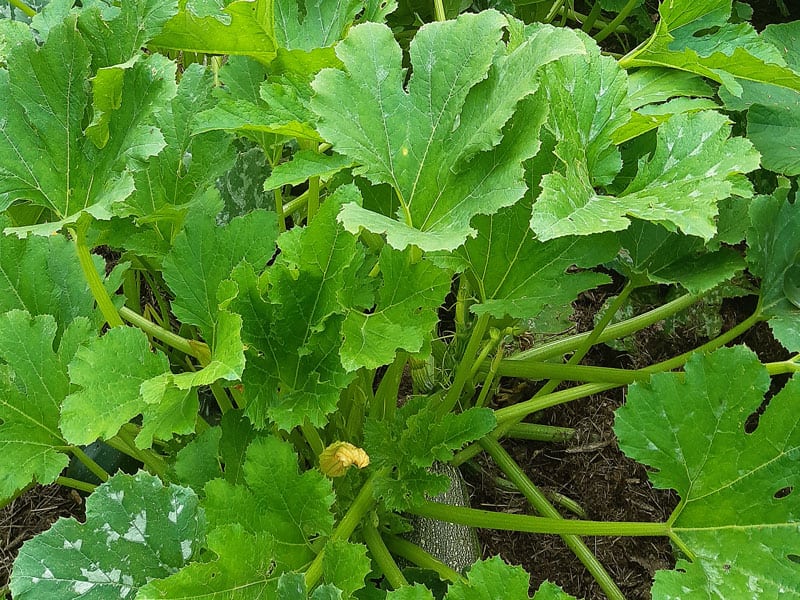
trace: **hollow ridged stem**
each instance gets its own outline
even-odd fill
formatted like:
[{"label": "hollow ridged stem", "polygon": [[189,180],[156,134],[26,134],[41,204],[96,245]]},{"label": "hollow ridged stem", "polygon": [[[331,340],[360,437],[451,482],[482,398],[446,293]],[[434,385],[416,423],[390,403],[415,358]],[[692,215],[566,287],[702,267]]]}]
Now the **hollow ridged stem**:
[{"label": "hollow ridged stem", "polygon": [[126,321],[141,329],[150,336],[183,353],[196,358],[203,364],[210,363],[211,351],[205,343],[184,338],[168,330],[163,328],[141,315],[126,307],[122,307],[119,312],[120,316]]},{"label": "hollow ridged stem", "polygon": [[639,0],[629,0],[626,4],[613,20],[606,25],[601,31],[594,35],[595,42],[600,42],[616,31],[620,24],[628,17],[630,13],[635,7],[638,4]]},{"label": "hollow ridged stem", "polygon": [[[482,447],[488,452],[498,466],[523,494],[534,509],[542,516],[557,520],[564,519],[538,488],[527,476],[518,465],[495,439],[485,439],[480,442]],[[561,536],[565,543],[576,555],[596,580],[610,600],[624,600],[624,596],[606,570],[584,542],[578,536],[565,534]]]},{"label": "hollow ridged stem", "polygon": [[56,478],[56,483],[63,486],[72,488],[83,492],[92,493],[97,487],[96,485],[68,477],[60,476]]},{"label": "hollow ridged stem", "polygon": [[466,580],[462,575],[429,553],[419,546],[400,537],[389,534],[384,536],[383,539],[389,550],[396,555],[401,557],[423,569],[428,569],[437,573],[442,580],[454,582],[465,582]]},{"label": "hollow ridged stem", "polygon": [[383,573],[391,586],[395,589],[408,585],[408,583],[394,559],[377,529],[370,519],[367,519],[362,528],[362,533],[372,558]]},{"label": "hollow ridged stem", "polygon": [[78,446],[70,446],[69,449],[78,460],[87,467],[88,470],[103,482],[107,481],[111,475],[95,461],[91,458]]},{"label": "hollow ridged stem", "polygon": [[507,430],[506,436],[513,438],[547,442],[566,442],[574,436],[575,430],[571,428],[543,425],[536,423],[517,423]]},{"label": "hollow ridged stem", "polygon": [[[376,471],[364,483],[355,499],[331,535],[329,540],[347,540],[374,505],[373,491],[376,478],[381,475],[383,471]],[[322,576],[325,548],[323,548],[310,565],[305,574],[306,588],[310,589],[315,586]]]},{"label": "hollow ridged stem", "polygon": [[458,366],[452,383],[443,401],[438,410],[439,417],[450,412],[456,405],[472,370],[472,366],[481,343],[489,323],[490,317],[487,313],[483,313],[478,319],[473,327],[470,338],[461,361]]},{"label": "hollow ridged stem", "polygon": [[[622,338],[641,330],[681,311],[696,303],[701,299],[702,295],[687,294],[652,310],[623,321],[609,325],[597,336],[595,343],[600,343],[614,339]],[[584,342],[594,334],[594,330],[543,344],[504,360],[535,360],[542,361],[562,355],[581,347]],[[607,313],[612,312],[610,307]]]},{"label": "hollow ridged stem", "polygon": [[76,251],[82,271],[97,305],[107,323],[111,327],[123,326],[124,323],[112,301],[95,267],[90,250],[87,244],[86,235],[87,224],[80,223],[71,231],[73,235]]},{"label": "hollow ridged stem", "polygon": [[561,535],[641,537],[670,536],[670,530],[666,523],[628,522],[616,522],[561,519],[495,512],[469,508],[434,502],[427,502],[406,512],[419,516],[472,527],[522,532]]}]

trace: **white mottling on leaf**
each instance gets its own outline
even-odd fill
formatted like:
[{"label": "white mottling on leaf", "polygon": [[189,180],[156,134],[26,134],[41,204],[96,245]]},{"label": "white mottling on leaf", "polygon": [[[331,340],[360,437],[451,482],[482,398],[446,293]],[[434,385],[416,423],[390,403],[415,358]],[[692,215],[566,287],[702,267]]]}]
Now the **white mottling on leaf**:
[{"label": "white mottling on leaf", "polygon": [[144,544],[146,542],[145,538],[145,534],[147,522],[147,517],[146,512],[143,510],[134,516],[133,522],[126,533],[122,537],[128,541]]}]

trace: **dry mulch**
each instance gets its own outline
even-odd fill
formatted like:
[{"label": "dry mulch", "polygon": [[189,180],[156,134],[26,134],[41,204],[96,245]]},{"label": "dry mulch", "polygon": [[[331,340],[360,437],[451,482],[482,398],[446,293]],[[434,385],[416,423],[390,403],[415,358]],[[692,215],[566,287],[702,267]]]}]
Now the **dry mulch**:
[{"label": "dry mulch", "polygon": [[84,502],[80,495],[73,490],[54,484],[44,486],[36,486],[12,502],[0,511],[0,598],[7,585],[13,562],[20,548],[25,541],[46,530],[60,517],[75,517],[82,521],[84,520]]}]

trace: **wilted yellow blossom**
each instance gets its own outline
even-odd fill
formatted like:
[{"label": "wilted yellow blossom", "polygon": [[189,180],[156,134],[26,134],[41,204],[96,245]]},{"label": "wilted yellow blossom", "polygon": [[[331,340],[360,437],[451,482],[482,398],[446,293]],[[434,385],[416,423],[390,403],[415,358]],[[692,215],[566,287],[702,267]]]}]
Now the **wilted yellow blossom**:
[{"label": "wilted yellow blossom", "polygon": [[338,477],[343,475],[350,466],[354,465],[359,468],[363,468],[369,465],[369,457],[364,450],[348,442],[337,441],[329,445],[320,455],[320,468],[323,473],[330,477]]}]

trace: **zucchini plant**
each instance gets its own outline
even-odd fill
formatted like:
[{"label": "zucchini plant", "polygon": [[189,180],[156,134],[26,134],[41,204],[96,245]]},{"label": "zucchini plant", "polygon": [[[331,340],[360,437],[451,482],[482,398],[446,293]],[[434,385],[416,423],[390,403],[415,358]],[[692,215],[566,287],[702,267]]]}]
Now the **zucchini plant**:
[{"label": "zucchini plant", "polygon": [[[463,574],[404,538],[412,515],[482,528],[561,535],[611,599],[624,595],[580,536],[666,536],[676,548],[677,568],[656,573],[654,598],[771,597],[800,592],[797,477],[799,392],[796,375],[763,407],[772,376],[797,372],[797,357],[766,365],[744,346],[723,347],[761,321],[790,352],[800,352],[800,214],[795,203],[797,163],[796,137],[800,75],[797,22],[757,32],[731,19],[731,0],[663,2],[655,29],[624,56],[607,55],[598,47],[640,3],[628,2],[605,20],[601,1],[585,16],[555,1],[543,15],[522,5],[517,15],[435,2],[430,23],[402,24],[411,6],[373,0],[91,1],[53,0],[27,22],[0,20],[0,435],[0,502],[6,503],[36,483],[57,482],[88,493],[86,523],[63,519],[21,547],[9,585],[14,598],[389,598],[529,598],[529,574],[496,558],[477,561]],[[682,500],[666,523],[608,522],[564,518],[500,444],[505,435],[528,435],[537,411],[627,385],[627,403],[618,411],[615,431],[624,453],[649,467],[652,485],[675,490]],[[592,346],[621,339],[742,284],[759,299],[754,314],[694,350],[636,370],[581,365]],[[434,463],[460,464],[485,451],[530,503],[532,515],[506,514],[433,502],[450,484]],[[521,352],[514,336],[568,332],[573,301],[581,294],[610,282],[612,272],[625,283],[590,332],[558,335]],[[490,403],[501,375],[542,382],[532,398],[495,410]],[[109,473],[83,450],[98,439],[143,465],[136,475]],[[675,300],[619,321],[633,291],[669,285]],[[446,588],[410,581],[402,559],[446,583]],[[104,483],[98,486],[63,473],[72,457]],[[547,582],[534,592],[537,599],[572,597]],[[556,438],[564,433],[538,426],[537,435]],[[569,19],[581,19],[583,28],[556,27]],[[762,407],[756,429],[744,423]]]}]

